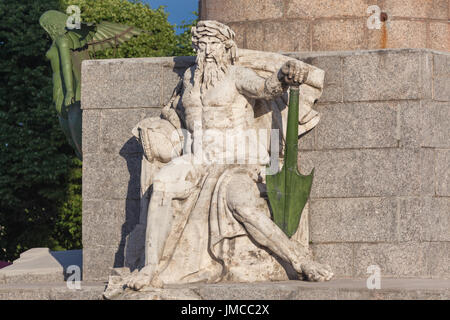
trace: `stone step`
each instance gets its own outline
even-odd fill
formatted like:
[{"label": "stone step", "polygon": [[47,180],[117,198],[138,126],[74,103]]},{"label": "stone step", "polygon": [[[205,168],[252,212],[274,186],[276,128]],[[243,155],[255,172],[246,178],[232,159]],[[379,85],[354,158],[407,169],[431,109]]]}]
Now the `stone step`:
[{"label": "stone step", "polygon": [[19,259],[15,260],[12,265],[0,269],[0,284],[16,284],[21,283],[25,284],[63,282],[67,277],[67,269],[71,266],[76,266],[80,268],[80,273],[81,275],[82,261],[82,250],[55,251],[51,251],[47,248],[33,248],[22,253]]},{"label": "stone step", "polygon": [[[112,298],[119,300],[350,300],[414,300],[418,299],[439,300],[450,300],[450,280],[438,279],[381,279],[381,289],[368,290],[366,286],[366,279],[339,279],[323,283],[315,283],[296,281],[245,284],[241,283],[204,284],[169,286],[163,289],[148,289],[138,292],[127,290],[120,295]],[[90,300],[103,299],[103,293],[105,289],[106,283],[96,282],[81,282],[81,288],[77,290],[68,288],[65,282],[50,282],[46,283],[24,284],[6,284],[0,285],[0,300]]]}]

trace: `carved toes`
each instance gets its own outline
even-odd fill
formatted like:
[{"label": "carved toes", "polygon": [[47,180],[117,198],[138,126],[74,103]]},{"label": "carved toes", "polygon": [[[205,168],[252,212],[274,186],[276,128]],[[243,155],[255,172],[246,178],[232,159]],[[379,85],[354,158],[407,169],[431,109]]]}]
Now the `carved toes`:
[{"label": "carved toes", "polygon": [[303,264],[302,263],[302,268],[303,274],[307,281],[312,281],[319,282],[328,281],[333,277],[333,273],[328,265],[319,264],[319,263],[312,261],[310,261]]}]

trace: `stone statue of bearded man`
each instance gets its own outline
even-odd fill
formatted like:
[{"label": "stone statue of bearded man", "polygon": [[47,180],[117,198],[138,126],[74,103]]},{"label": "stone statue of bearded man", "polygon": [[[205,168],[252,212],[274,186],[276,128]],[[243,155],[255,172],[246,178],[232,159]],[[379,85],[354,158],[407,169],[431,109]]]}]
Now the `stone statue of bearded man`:
[{"label": "stone statue of bearded man", "polygon": [[[299,279],[314,281],[328,281],[333,275],[329,267],[312,261],[307,245],[298,241],[298,237],[289,238],[273,221],[265,193],[265,174],[271,156],[279,165],[278,142],[270,141],[270,130],[278,127],[281,131],[281,144],[285,133],[286,103],[283,108],[273,102],[279,99],[286,101],[287,89],[290,84],[301,84],[301,100],[299,124],[300,134],[317,125],[319,116],[311,107],[321,93],[323,81],[323,71],[296,60],[277,54],[236,49],[234,32],[227,25],[214,21],[201,21],[192,30],[192,43],[197,52],[196,63],[186,70],[175,95],[162,112],[161,117],[142,120],[134,131],[144,148],[143,193],[141,228],[145,225],[145,243],[142,249],[145,260],[132,267],[141,267],[126,280],[128,288],[139,290],[144,287],[162,287],[166,284],[203,282],[212,283],[223,281],[245,282]],[[266,129],[268,134],[251,134]]]}]

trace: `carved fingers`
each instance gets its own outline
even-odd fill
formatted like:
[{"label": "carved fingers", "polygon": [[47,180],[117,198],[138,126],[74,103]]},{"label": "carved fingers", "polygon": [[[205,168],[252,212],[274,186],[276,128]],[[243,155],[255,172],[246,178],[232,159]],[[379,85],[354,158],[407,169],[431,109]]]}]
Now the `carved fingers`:
[{"label": "carved fingers", "polygon": [[289,60],[280,68],[281,79],[279,79],[283,81],[287,84],[293,86],[298,86],[303,83],[306,79],[308,75],[308,70],[301,61],[297,60]]}]

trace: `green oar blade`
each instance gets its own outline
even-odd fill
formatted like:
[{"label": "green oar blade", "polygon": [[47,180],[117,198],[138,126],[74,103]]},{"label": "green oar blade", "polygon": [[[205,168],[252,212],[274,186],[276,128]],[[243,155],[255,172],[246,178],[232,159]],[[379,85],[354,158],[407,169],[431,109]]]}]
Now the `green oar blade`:
[{"label": "green oar blade", "polygon": [[[274,222],[283,230],[288,237],[292,237],[297,230],[300,220],[302,212],[308,200],[312,185],[313,177],[313,172],[309,175],[305,176],[298,173],[299,172],[286,171],[285,166],[281,171],[275,175],[270,175],[266,176],[266,180],[267,192],[273,215]],[[285,181],[289,179],[289,185],[287,186]]]}]

